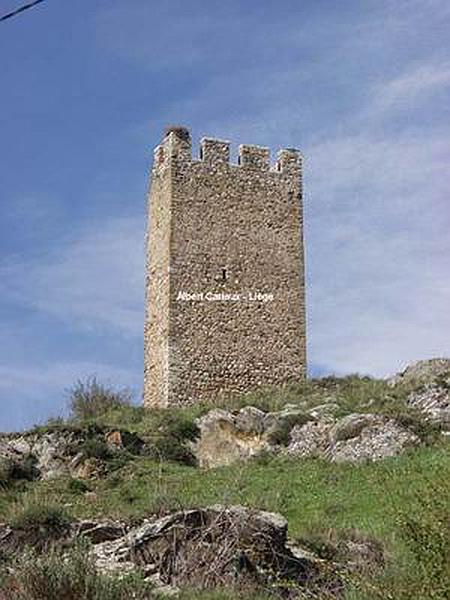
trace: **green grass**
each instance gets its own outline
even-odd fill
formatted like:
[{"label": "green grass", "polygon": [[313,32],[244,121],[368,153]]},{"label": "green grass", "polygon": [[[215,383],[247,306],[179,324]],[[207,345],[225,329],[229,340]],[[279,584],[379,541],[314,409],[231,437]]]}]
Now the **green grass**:
[{"label": "green grass", "polygon": [[30,531],[38,531],[41,535],[48,534],[59,534],[69,529],[71,521],[68,512],[61,506],[56,497],[49,502],[33,492],[32,494],[26,495],[10,506],[10,511],[7,518],[8,523],[16,529],[20,529]]},{"label": "green grass", "polygon": [[386,381],[355,375],[350,375],[342,378],[329,377],[278,387],[270,387],[246,394],[221,398],[217,403],[205,402],[183,408],[159,409],[146,409],[132,404],[126,392],[113,390],[100,384],[94,379],[88,379],[86,383],[79,382],[73,387],[70,401],[71,417],[66,421],[57,419],[35,428],[38,433],[59,430],[85,431],[90,429],[93,433],[113,429],[125,430],[143,437],[153,449],[153,457],[188,463],[192,462],[192,456],[184,449],[183,442],[194,438],[197,432],[195,420],[216,406],[231,410],[237,410],[249,404],[265,411],[280,411],[288,404],[293,405],[304,412],[316,406],[330,402],[337,404],[336,416],[340,417],[356,412],[383,414],[395,418],[419,435],[427,443],[434,443],[439,434],[438,428],[425,423],[419,412],[406,405],[406,400],[412,388],[408,385],[389,386]]},{"label": "green grass", "polygon": [[[29,505],[57,506],[75,518],[106,517],[136,520],[152,514],[163,514],[171,510],[217,503],[238,504],[281,513],[289,520],[289,535],[326,551],[328,541],[355,529],[381,541],[386,553],[386,566],[383,574],[360,578],[352,576],[346,600],[443,600],[450,582],[446,581],[446,560],[448,556],[448,516],[450,469],[450,448],[436,428],[423,423],[423,418],[407,406],[405,401],[411,389],[407,386],[390,387],[383,381],[354,376],[338,379],[332,377],[277,389],[269,389],[222,401],[220,406],[234,410],[250,404],[267,411],[281,410],[286,404],[293,404],[303,412],[328,401],[336,403],[339,417],[354,412],[372,412],[393,417],[417,433],[428,444],[401,456],[363,464],[331,464],[323,460],[265,456],[246,463],[204,471],[192,466],[192,456],[184,443],[196,437],[195,419],[212,408],[212,404],[201,404],[183,409],[146,410],[123,401],[102,403],[98,413],[87,411],[68,422],[58,421],[42,426],[39,431],[66,429],[100,432],[115,429],[136,433],[146,441],[146,456],[127,454],[126,460],[106,458],[115,463],[104,478],[86,482],[65,478],[48,481],[15,481],[0,490],[0,521],[10,521]],[[237,597],[234,591],[219,590],[214,592],[183,592],[182,599],[226,600]],[[106,451],[103,443],[88,441],[83,448],[87,456],[98,456]],[[246,598],[257,600],[266,597],[248,592]]]},{"label": "green grass", "polygon": [[[249,404],[265,411],[280,411],[288,404],[293,405],[303,413],[316,406],[331,402],[337,405],[336,416],[340,417],[356,412],[383,414],[397,419],[400,423],[414,431],[425,443],[433,444],[439,436],[439,428],[425,423],[422,415],[407,405],[406,400],[412,388],[408,385],[389,386],[385,381],[356,375],[341,378],[329,377],[279,387],[265,388],[246,394],[221,398],[217,403],[205,402],[183,408],[174,407],[169,410],[153,408],[149,409],[132,404],[126,392],[113,390],[100,384],[94,379],[88,379],[86,383],[79,382],[74,386],[70,400],[71,416],[67,421],[56,419],[35,428],[34,432],[41,433],[61,430],[99,433],[115,429],[139,435],[146,441],[149,454],[154,458],[192,464],[193,458],[183,443],[196,437],[197,431],[195,420],[216,406],[235,411]],[[281,431],[281,444],[287,440]]]},{"label": "green grass", "polygon": [[304,531],[305,527],[318,523],[332,526],[372,528],[382,534],[386,534],[392,525],[390,517],[395,509],[411,500],[415,494],[421,494],[431,483],[449,476],[449,451],[446,444],[436,447],[419,449],[403,456],[367,464],[333,464],[315,459],[305,460],[274,458],[261,465],[257,461],[205,471],[192,467],[138,457],[102,480],[90,481],[88,485],[92,499],[86,499],[84,486],[75,485],[71,479],[61,479],[23,484],[18,492],[10,491],[0,494],[0,519],[4,519],[11,505],[28,494],[47,499],[56,498],[71,509],[72,514],[79,517],[102,515],[114,517],[140,517],[152,512],[160,499],[164,498],[182,506],[205,505],[217,502],[240,503],[283,513],[289,520],[291,533],[295,535]]},{"label": "green grass", "polygon": [[14,574],[3,573],[0,580],[0,593],[2,600],[128,600],[132,598],[139,600],[149,600],[156,597],[151,593],[150,587],[139,574],[123,576],[119,579],[97,574],[88,554],[88,548],[81,544],[74,548],[64,557],[61,549],[51,546],[44,555],[28,549],[14,560],[11,564]]},{"label": "green grass", "polygon": [[[16,502],[24,502],[30,493],[36,501],[51,504],[54,499],[75,517],[108,516],[114,518],[137,518],[174,509],[218,503],[241,504],[281,513],[289,520],[289,533],[294,538],[316,538],[332,530],[358,529],[382,541],[388,555],[388,566],[381,585],[391,585],[400,598],[408,598],[397,591],[394,582],[401,582],[405,588],[419,586],[424,579],[422,563],[436,564],[436,556],[444,553],[444,546],[439,546],[439,530],[445,526],[435,518],[435,507],[443,513],[448,500],[450,475],[450,452],[448,446],[425,447],[402,456],[368,464],[332,464],[319,460],[300,460],[275,458],[264,464],[254,461],[236,466],[203,471],[192,467],[140,458],[136,459],[102,480],[89,482],[91,490],[88,496],[68,479],[26,484],[29,491],[16,497],[7,495],[0,506],[0,520],[7,519]],[[419,544],[424,550],[415,552]],[[416,520],[406,523],[413,515]],[[429,598],[442,598],[438,594]],[[354,598],[369,598],[365,595]]]}]

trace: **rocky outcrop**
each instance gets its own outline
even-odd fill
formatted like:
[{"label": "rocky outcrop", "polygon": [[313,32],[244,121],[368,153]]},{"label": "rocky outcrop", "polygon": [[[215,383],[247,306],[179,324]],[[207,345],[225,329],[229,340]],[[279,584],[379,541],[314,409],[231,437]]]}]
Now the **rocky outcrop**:
[{"label": "rocky outcrop", "polygon": [[450,375],[444,383],[435,383],[427,384],[423,389],[412,392],[409,396],[407,401],[408,405],[424,413],[425,420],[431,423],[438,425],[446,432],[450,432]]},{"label": "rocky outcrop", "polygon": [[319,558],[304,548],[288,543],[287,534],[287,522],[281,515],[235,506],[227,507],[218,505],[178,512],[159,519],[147,521],[118,539],[95,545],[92,550],[92,557],[100,571],[108,574],[130,572],[138,568],[144,571],[149,579],[159,586],[165,586],[164,592],[173,591],[185,587],[199,589],[250,584],[275,586],[286,593],[307,588],[310,593],[314,589],[340,595],[343,585],[336,569],[331,573]]},{"label": "rocky outcrop", "polygon": [[398,455],[407,449],[420,444],[420,439],[412,432],[399,424],[395,420],[382,416],[353,414],[343,418],[330,431],[330,447],[327,454],[333,462],[350,462],[371,461]]},{"label": "rocky outcrop", "polygon": [[388,378],[388,383],[391,385],[404,384],[411,384],[416,386],[420,384],[429,384],[434,382],[436,378],[442,375],[450,376],[450,359],[446,358],[435,358],[433,359],[417,361],[409,365],[402,371]]},{"label": "rocky outcrop", "polygon": [[[212,410],[197,421],[200,435],[192,448],[200,466],[206,468],[227,465],[259,455],[264,452],[278,453],[301,457],[320,457],[335,462],[348,462],[370,461],[398,455],[407,449],[419,445],[421,441],[414,431],[391,416],[367,413],[372,409],[370,398],[361,413],[349,414],[339,419],[340,406],[332,394],[321,398],[322,403],[311,407],[306,399],[299,405],[289,404],[282,411],[267,413],[253,406],[248,406],[236,412],[219,409]],[[386,381],[392,387],[401,386],[405,412],[412,408],[415,420],[435,425],[445,433],[450,433],[450,359],[441,358],[416,362]]]},{"label": "rocky outcrop", "polygon": [[122,577],[127,573],[141,572],[152,586],[157,596],[177,596],[180,589],[187,588],[200,590],[226,587],[238,590],[239,597],[244,597],[245,590],[254,588],[270,590],[273,596],[285,599],[327,597],[339,598],[343,596],[346,572],[371,573],[384,566],[384,549],[377,540],[355,530],[336,532],[336,539],[328,538],[326,557],[305,541],[288,539],[288,523],[282,515],[239,506],[214,505],[175,512],[162,517],[146,519],[138,525],[124,522],[87,520],[75,522],[52,532],[51,538],[37,530],[15,529],[0,522],[0,559],[22,552],[25,547],[31,545],[40,552],[46,552],[50,544],[58,544],[67,550],[82,537],[91,541],[89,552],[97,571],[111,577]]},{"label": "rocky outcrop", "polygon": [[426,421],[438,425],[446,432],[450,432],[450,359],[440,358],[435,359],[419,361],[409,366],[403,371],[388,379],[388,383],[393,386],[400,385],[407,385],[413,388],[408,397],[407,402],[409,406],[422,412]]},{"label": "rocky outcrop", "polygon": [[297,408],[287,406],[283,411],[266,413],[252,406],[248,406],[235,413],[220,409],[214,409],[196,421],[200,431],[199,439],[191,445],[200,466],[206,468],[222,465],[226,465],[255,456],[264,451],[271,451],[284,442],[288,442],[289,432],[295,424],[303,424],[313,417],[305,414]]},{"label": "rocky outcrop", "polygon": [[312,409],[307,413],[292,409],[276,413],[266,413],[254,407],[246,407],[235,414],[222,410],[213,410],[198,421],[200,436],[194,446],[194,451],[201,466],[206,468],[226,465],[255,456],[264,451],[300,457],[321,457],[336,462],[355,462],[379,459],[400,454],[406,449],[419,444],[420,440],[415,434],[392,419],[381,415],[367,414],[350,414],[338,420],[331,415],[336,410]]},{"label": "rocky outcrop", "polygon": [[135,435],[127,432],[92,430],[88,428],[82,429],[63,429],[44,432],[34,431],[21,434],[6,434],[0,435],[0,478],[8,471],[13,475],[17,473],[18,478],[47,480],[62,476],[71,476],[79,478],[87,478],[101,476],[105,471],[104,459],[108,456],[112,456],[126,450],[131,453],[138,454],[144,443]]}]

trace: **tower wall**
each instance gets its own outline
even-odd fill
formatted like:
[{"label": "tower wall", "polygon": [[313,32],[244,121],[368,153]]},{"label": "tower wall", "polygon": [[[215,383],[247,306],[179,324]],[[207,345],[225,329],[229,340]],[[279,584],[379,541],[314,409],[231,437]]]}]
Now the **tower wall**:
[{"label": "tower wall", "polygon": [[246,145],[239,146],[239,165],[230,164],[229,142],[211,139],[202,139],[199,159],[192,159],[189,136],[175,131],[169,133],[155,152],[150,195],[147,279],[147,307],[145,341],[145,372],[144,403],[150,405],[186,404],[251,390],[261,386],[304,380],[306,372],[306,352],[301,174],[301,157],[296,150],[281,150],[275,167],[270,167],[269,149]]}]

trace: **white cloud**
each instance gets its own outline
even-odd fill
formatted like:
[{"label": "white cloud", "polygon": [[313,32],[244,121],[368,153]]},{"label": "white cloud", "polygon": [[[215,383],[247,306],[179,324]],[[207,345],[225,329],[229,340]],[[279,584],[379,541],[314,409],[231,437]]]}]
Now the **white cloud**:
[{"label": "white cloud", "polygon": [[450,62],[443,63],[430,63],[412,67],[408,70],[397,77],[379,84],[372,91],[373,101],[371,109],[378,111],[384,111],[402,108],[406,106],[410,106],[415,101],[425,99],[428,95],[436,92],[440,89],[450,86]]},{"label": "white cloud", "polygon": [[450,272],[450,216],[447,203],[450,189],[445,157],[450,155],[449,136],[424,134],[420,136],[401,135],[382,138],[368,132],[312,146],[308,151],[310,172],[306,182],[306,218],[310,283],[308,296],[310,361],[339,373],[358,372],[384,376],[412,360],[450,353],[450,282],[448,276]]}]

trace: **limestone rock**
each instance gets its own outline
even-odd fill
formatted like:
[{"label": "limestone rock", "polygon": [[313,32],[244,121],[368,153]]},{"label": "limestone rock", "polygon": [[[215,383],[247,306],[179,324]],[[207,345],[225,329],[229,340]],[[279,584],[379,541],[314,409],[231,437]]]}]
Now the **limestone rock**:
[{"label": "limestone rock", "polygon": [[301,426],[295,426],[290,433],[291,441],[288,447],[287,451],[289,455],[301,457],[321,457],[325,456],[329,447],[329,432],[332,425],[318,421],[313,421]]},{"label": "limestone rock", "polygon": [[17,472],[26,470],[21,465],[26,465],[29,475],[31,466],[35,469],[35,477],[46,480],[62,476],[90,477],[104,474],[105,470],[101,460],[86,458],[84,447],[86,442],[92,441],[101,445],[106,443],[111,451],[119,453],[125,450],[133,454],[139,454],[144,443],[136,434],[116,430],[103,435],[101,431],[62,429],[60,430],[43,432],[33,431],[21,434],[0,434],[0,478],[2,469],[6,463],[17,466]]},{"label": "limestone rock", "polygon": [[335,415],[339,409],[339,405],[334,402],[324,403],[325,404],[318,405],[308,410],[309,415],[315,419],[319,419],[323,421],[327,421],[330,422],[334,420]]},{"label": "limestone rock", "polygon": [[273,451],[277,445],[289,442],[289,433],[293,426],[299,422],[303,423],[310,418],[301,411],[290,408],[279,412],[266,413],[252,406],[248,406],[235,413],[220,409],[214,409],[196,421],[200,431],[199,439],[193,444],[192,448],[200,466],[208,468],[226,465],[255,456],[264,451]]},{"label": "limestone rock", "polygon": [[[391,419],[371,415],[374,419],[357,419],[355,415],[349,415],[354,418],[353,423],[349,420],[345,423],[343,428],[339,431],[339,423],[336,438],[336,432],[330,432],[333,442],[329,450],[329,456],[333,462],[357,462],[369,460],[371,461],[398,455],[411,447],[419,445],[420,439],[413,433]],[[339,433],[346,436],[348,437],[339,437]],[[351,428],[352,423],[355,427]]]},{"label": "limestone rock", "polygon": [[363,429],[377,424],[381,424],[384,422],[382,417],[372,414],[364,414],[355,413],[346,416],[339,420],[336,424],[330,431],[330,438],[333,443],[353,438],[359,436]]},{"label": "limestone rock", "polygon": [[94,458],[88,458],[83,461],[75,470],[73,474],[77,478],[81,479],[85,479],[98,478],[105,475],[105,470],[103,462],[101,460]]},{"label": "limestone rock", "polygon": [[237,581],[260,583],[276,580],[282,585],[309,585],[321,576],[320,560],[311,555],[292,552],[287,543],[287,522],[281,515],[235,506],[228,507],[217,505],[206,508],[200,508],[178,512],[159,519],[147,521],[118,539],[95,545],[92,550],[92,556],[99,571],[106,573],[129,571],[139,567],[150,575],[152,581],[157,581],[170,589],[187,586],[197,589],[236,584]]},{"label": "limestone rock", "polygon": [[438,376],[446,373],[450,373],[450,358],[433,358],[435,359],[421,360],[413,363],[400,372],[389,378],[388,383],[392,385],[396,385],[401,383],[414,384],[425,384],[433,382]]},{"label": "limestone rock", "polygon": [[97,544],[117,539],[126,534],[126,528],[123,523],[107,521],[100,522],[96,521],[84,520],[77,523],[75,536],[88,538],[93,544]]},{"label": "limestone rock", "polygon": [[338,410],[332,406],[329,412],[324,407],[320,406],[315,418],[298,410],[291,409],[279,412],[267,413],[253,407],[242,408],[237,414],[218,409],[209,412],[198,421],[200,436],[193,445],[193,450],[201,467],[208,468],[232,464],[257,455],[264,451],[300,457],[318,457],[337,462],[347,461],[354,462],[379,459],[400,454],[407,449],[420,444],[420,439],[412,432],[392,419],[382,415],[366,413],[354,413],[337,420],[331,415]]},{"label": "limestone rock", "polygon": [[[384,564],[383,548],[377,540],[357,531],[339,533],[337,541],[330,540],[331,552],[327,558],[320,558],[314,550],[298,541],[294,543],[288,537],[288,523],[282,515],[239,506],[215,505],[176,512],[163,517],[144,520],[140,525],[116,521],[78,521],[58,533],[51,541],[69,548],[81,537],[88,537],[92,543],[89,552],[98,572],[114,577],[139,571],[153,586],[158,596],[176,596],[182,588],[201,589],[236,586],[240,590],[260,585],[267,589],[276,589],[283,598],[306,597],[310,598],[325,597],[342,598],[344,590],[343,571],[371,573]],[[45,551],[40,532],[26,532],[0,523],[0,558],[22,551],[28,544]]]},{"label": "limestone rock", "polygon": [[409,447],[417,445],[421,442],[417,436],[391,419],[382,416],[369,414],[351,414],[341,419],[334,424],[323,422],[311,422],[299,427],[295,427],[291,432],[291,442],[287,450],[288,454],[301,457],[319,457],[328,459],[334,462],[356,462],[368,460],[375,460],[400,454]]},{"label": "limestone rock", "polygon": [[439,425],[445,431],[450,431],[450,359],[441,358],[419,361],[409,366],[402,372],[392,377],[388,381],[391,385],[408,384],[414,388],[409,395],[407,401],[408,405],[422,412],[426,421]]},{"label": "limestone rock", "polygon": [[33,453],[37,458],[37,467],[41,473],[42,479],[51,479],[63,475],[67,475],[69,471],[67,463],[64,459],[67,453],[68,447],[68,440],[63,437],[52,434],[48,434],[37,440],[33,447]]},{"label": "limestone rock", "polygon": [[440,425],[444,431],[450,431],[450,375],[446,380],[439,383],[431,383],[424,386],[416,391],[414,391],[408,396],[407,403],[411,406],[423,412],[425,416],[425,420],[431,423]]},{"label": "limestone rock", "polygon": [[[261,434],[261,426],[262,420],[258,410],[252,407],[239,411],[237,416],[225,410],[217,409],[211,411],[197,421],[200,431],[200,436],[192,447],[200,466],[205,468],[227,465],[248,458],[269,447],[268,443]],[[250,429],[253,423],[255,430]]]}]

